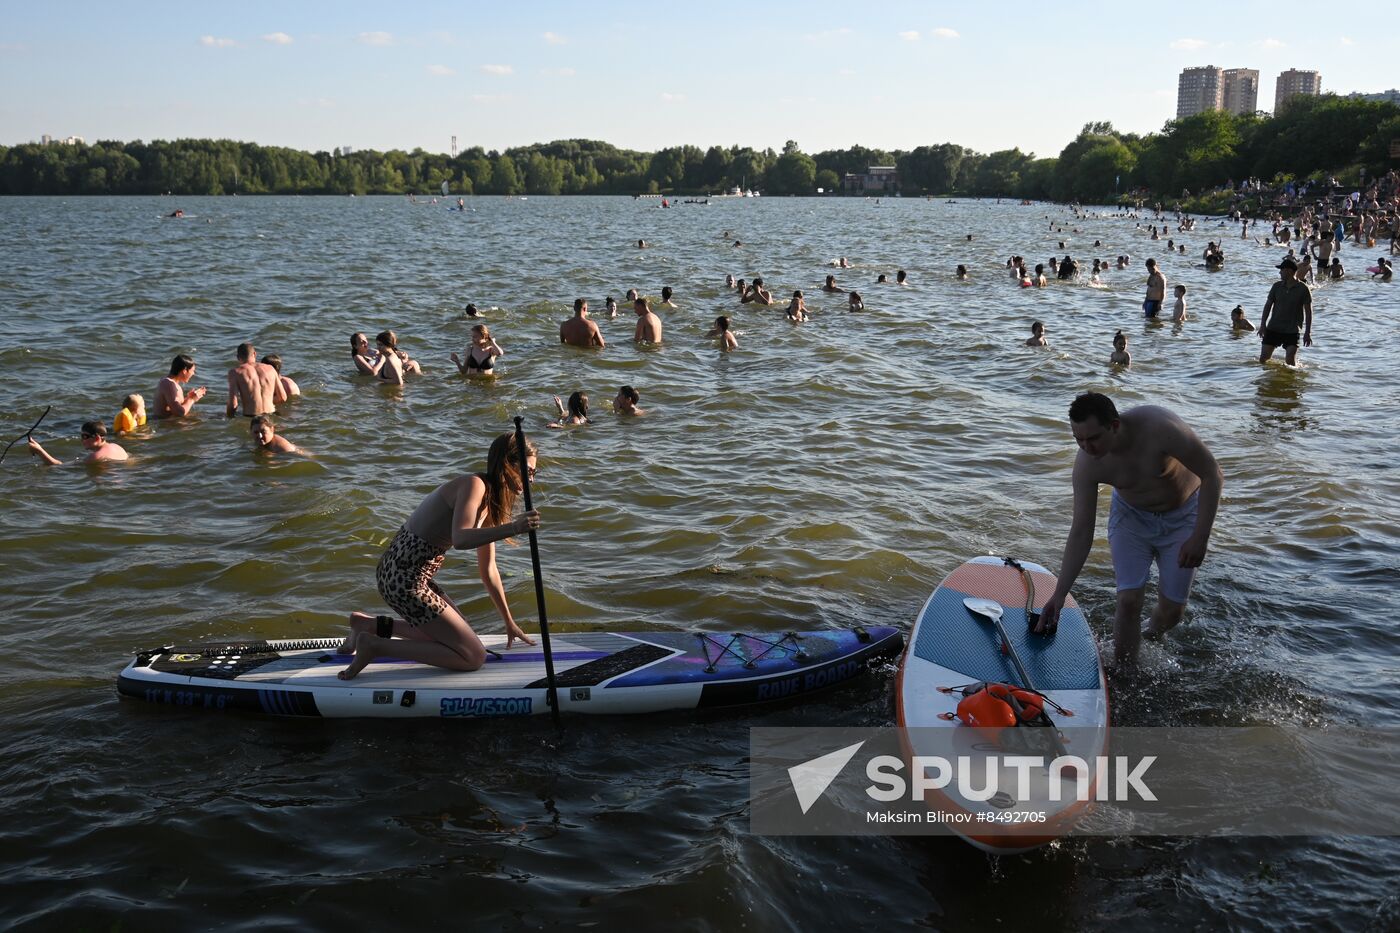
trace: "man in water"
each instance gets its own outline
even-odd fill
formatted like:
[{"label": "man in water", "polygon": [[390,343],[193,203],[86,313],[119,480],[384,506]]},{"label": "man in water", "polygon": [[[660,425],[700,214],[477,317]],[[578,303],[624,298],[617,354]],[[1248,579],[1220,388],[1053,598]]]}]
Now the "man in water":
[{"label": "man in water", "polygon": [[[75,462],[87,465],[110,461],[113,462],[128,460],[128,452],[118,444],[106,441],[106,427],[101,420],[85,422],[80,429],[80,437],[84,448],[89,452],[87,457]],[[49,454],[31,435],[28,439],[28,447],[33,455],[41,457],[49,466],[62,466],[63,462]]]},{"label": "man in water", "polygon": [[239,364],[228,371],[227,378],[229,397],[226,407],[226,416],[232,418],[238,414],[240,405],[245,418],[272,413],[277,402],[286,401],[287,396],[274,368],[264,363],[258,363],[254,346],[246,342],[239,345],[236,352]]},{"label": "man in water", "polygon": [[1158,269],[1154,259],[1148,258],[1145,263],[1148,273],[1145,299],[1142,306],[1145,318],[1155,318],[1158,314],[1165,296],[1166,284],[1165,276]]},{"label": "man in water", "polygon": [[187,416],[195,404],[207,394],[208,388],[203,386],[196,388],[185,394],[182,387],[192,379],[196,369],[195,361],[187,354],[179,354],[173,359],[168,376],[161,379],[157,389],[154,410],[155,418],[180,417]]},{"label": "man in water", "polygon": [[1100,483],[1114,487],[1107,528],[1117,586],[1117,603],[1114,626],[1116,662],[1131,664],[1137,660],[1145,586],[1155,559],[1158,570],[1158,601],[1144,634],[1157,638],[1180,622],[1196,571],[1204,559],[1223,488],[1223,476],[1210,450],[1181,418],[1159,406],[1139,406],[1119,414],[1110,398],[1092,391],[1076,397],[1069,411],[1073,435],[1080,449],[1073,468],[1073,519],[1062,558],[1058,587],[1043,607],[1036,633],[1054,632],[1063,605],[1088,556],[1093,543]]},{"label": "man in water", "polygon": [[596,323],[588,318],[588,302],[582,298],[577,298],[574,303],[574,316],[560,324],[560,342],[572,346],[588,348],[594,347],[601,348],[605,347],[605,341]]},{"label": "man in water", "polygon": [[634,310],[638,318],[634,334],[634,343],[644,343],[659,344],[662,340],[662,321],[650,308],[646,299],[638,297],[634,302]]},{"label": "man in water", "polygon": [[644,410],[638,407],[640,396],[636,389],[629,385],[622,385],[614,400],[613,407],[614,413],[619,415],[636,416],[645,414]]},{"label": "man in water", "polygon": [[1286,364],[1295,366],[1301,332],[1303,346],[1311,346],[1312,304],[1310,288],[1296,278],[1297,264],[1291,257],[1285,257],[1279,265],[1280,281],[1273,283],[1265,304],[1258,327],[1258,333],[1262,341],[1260,362],[1265,363],[1270,359],[1276,347],[1284,346],[1286,354]]}]

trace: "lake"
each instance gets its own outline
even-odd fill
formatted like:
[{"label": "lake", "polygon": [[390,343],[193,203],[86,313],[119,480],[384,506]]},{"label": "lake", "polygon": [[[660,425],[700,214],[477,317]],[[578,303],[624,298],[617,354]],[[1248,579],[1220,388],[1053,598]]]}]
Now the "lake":
[{"label": "lake", "polygon": [[[0,468],[0,595],[11,608],[0,685],[0,722],[7,738],[0,819],[5,926],[36,929],[357,928],[372,920],[427,926],[799,929],[880,924],[938,928],[1298,927],[1395,928],[1400,848],[1395,839],[1080,839],[994,862],[956,839],[767,838],[748,832],[748,727],[892,723],[893,667],[795,706],[615,720],[472,722],[305,721],[200,715],[118,700],[115,675],[135,651],[170,642],[337,635],[349,610],[381,611],[373,570],[383,546],[426,491],[462,471],[481,469],[489,442],[519,413],[540,447],[540,550],[553,629],[781,630],[910,623],[936,583],[970,555],[1003,553],[1058,568],[1071,513],[1069,401],[1087,389],[1176,410],[1212,448],[1227,478],[1223,503],[1184,625],[1146,652],[1141,672],[1110,676],[1116,725],[1397,725],[1397,530],[1395,290],[1364,275],[1381,249],[1342,252],[1353,278],[1316,289],[1314,340],[1297,369],[1257,363],[1258,340],[1228,331],[1236,303],[1256,321],[1282,253],[1205,219],[1176,256],[1122,215],[1075,220],[1065,206],[909,199],[716,199],[707,206],[618,198],[472,198],[465,213],[399,198],[0,198],[0,304],[12,335],[1,350],[0,444],[54,407],[36,434],[56,457],[77,457],[79,423],[114,416],[128,392],[153,396],[175,353],[191,352],[211,393],[188,419],[123,440],[134,460],[100,471],[42,468],[19,443]],[[224,420],[224,374],[242,340],[281,356],[304,392],[278,415],[279,430],[315,456],[274,462],[251,452],[244,419]],[[349,365],[348,335],[389,328],[426,372],[400,389],[371,383]],[[1114,596],[1103,495],[1095,548],[1074,592],[1107,648]],[[602,299],[675,288],[661,347],[635,349],[630,309],[608,320]],[[478,304],[506,354],[491,382],[462,378],[447,357],[469,342],[468,301]],[[469,555],[452,554],[438,580],[484,632],[501,629]],[[1190,288],[1184,325],[1142,320],[1144,257]],[[1070,253],[1086,271],[1083,283],[1019,290],[1003,265],[1013,253],[1036,263]],[[739,305],[723,281],[761,275],[779,298],[803,289],[813,320],[794,327],[778,310]],[[588,298],[609,345],[600,353],[561,347],[556,334],[576,295]],[[535,629],[529,549],[500,548],[501,568],[517,619]],[[551,432],[552,395],[590,394],[593,425]],[[620,384],[637,387],[646,416],[622,420],[608,410]],[[732,314],[740,348],[725,355],[705,335],[719,314]],[[826,273],[865,296],[864,314],[819,291]],[[1133,264],[1088,286],[1089,261],[1123,253]],[[1200,266],[1205,240],[1224,236],[1227,266],[1215,274]],[[1132,368],[1108,366],[1115,330],[1129,335]],[[1024,347],[1033,319],[1045,322],[1050,350]],[[909,286],[873,284],[904,268]]]}]

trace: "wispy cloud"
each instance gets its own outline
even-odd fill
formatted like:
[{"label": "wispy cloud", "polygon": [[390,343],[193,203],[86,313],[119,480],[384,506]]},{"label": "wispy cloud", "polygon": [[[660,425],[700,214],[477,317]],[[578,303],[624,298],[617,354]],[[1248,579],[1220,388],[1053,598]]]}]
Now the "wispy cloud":
[{"label": "wispy cloud", "polygon": [[507,76],[513,74],[513,66],[502,64],[482,64],[479,69],[484,73],[499,76]]},{"label": "wispy cloud", "polygon": [[960,38],[960,34],[955,30],[947,27],[939,27],[932,30],[932,35],[940,39],[948,40]]},{"label": "wispy cloud", "polygon": [[456,71],[448,66],[440,64],[431,64],[426,66],[425,70],[431,75],[442,77],[449,77],[455,75]]},{"label": "wispy cloud", "polygon": [[569,40],[565,36],[552,32],[545,32],[542,36],[543,40],[548,44],[553,45],[563,45],[567,44]]},{"label": "wispy cloud", "polygon": [[1270,49],[1279,49],[1287,47],[1286,43],[1281,40],[1274,38],[1266,38],[1254,43],[1260,47]]},{"label": "wispy cloud", "polygon": [[673,102],[683,102],[686,98],[684,94],[675,94],[667,92],[662,92],[659,96],[661,101],[670,103]]},{"label": "wispy cloud", "polygon": [[1182,38],[1171,41],[1170,48],[1177,50],[1198,50],[1204,48],[1209,45],[1208,41],[1195,38]]},{"label": "wispy cloud", "polygon": [[551,77],[572,77],[576,75],[576,69],[568,67],[562,67],[560,68],[547,68],[542,71],[543,75]]},{"label": "wispy cloud", "polygon": [[1348,37],[1344,36],[1340,40],[1341,44],[1345,46],[1352,46],[1356,44],[1354,40]]},{"label": "wispy cloud", "polygon": [[363,44],[373,46],[388,46],[394,44],[394,38],[391,33],[380,31],[373,31],[371,32],[362,32],[357,37],[357,41]]},{"label": "wispy cloud", "polygon": [[266,42],[279,45],[289,45],[293,43],[293,37],[284,32],[279,31],[263,35],[261,38]]},{"label": "wispy cloud", "polygon": [[221,38],[210,35],[205,35],[200,38],[199,43],[206,47],[223,48],[237,46],[236,40],[229,38]]},{"label": "wispy cloud", "polygon": [[899,37],[903,40],[908,41],[919,41],[921,37],[918,31],[911,30],[909,31],[903,31],[899,33]]}]

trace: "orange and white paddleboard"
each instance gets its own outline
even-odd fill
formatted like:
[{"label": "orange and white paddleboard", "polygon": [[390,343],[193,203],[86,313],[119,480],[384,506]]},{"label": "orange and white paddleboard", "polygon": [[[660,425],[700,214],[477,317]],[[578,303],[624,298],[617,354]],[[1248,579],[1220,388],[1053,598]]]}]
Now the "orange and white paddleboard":
[{"label": "orange and white paddleboard", "polygon": [[[1039,564],[983,555],[960,565],[939,585],[923,607],[913,627],[901,663],[896,693],[898,718],[906,758],[968,756],[974,778],[971,789],[956,782],[924,792],[927,805],[943,813],[939,821],[981,849],[999,854],[1024,851],[1061,837],[1084,815],[1097,789],[1090,775],[1088,795],[1077,783],[1081,772],[1050,767],[1053,760],[1069,755],[1092,764],[1106,753],[1109,713],[1106,684],[1097,644],[1084,616],[1072,597],[1066,601],[1054,636],[1032,634],[1027,623],[1027,606],[1038,612],[1057,587],[1057,578]],[[994,730],[970,727],[956,716],[967,685],[993,683],[1025,688],[1017,659],[1034,688],[1048,700],[1043,707],[1056,728],[1021,726]],[[1046,766],[1016,770],[1001,762],[1009,754],[1023,754],[1028,740],[1033,748],[1045,749]],[[988,613],[996,615],[995,606],[984,605],[984,613],[970,611],[965,601],[976,604],[984,599],[1000,607],[1001,626],[1010,644],[1008,650]],[[997,792],[987,799],[977,799],[989,785],[986,770],[988,757],[996,758]]]}]

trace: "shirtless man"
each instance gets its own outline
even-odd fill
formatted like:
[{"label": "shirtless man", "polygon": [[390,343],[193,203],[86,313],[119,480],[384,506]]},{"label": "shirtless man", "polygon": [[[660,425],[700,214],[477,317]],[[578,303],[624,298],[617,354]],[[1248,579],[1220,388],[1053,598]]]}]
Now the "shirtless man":
[{"label": "shirtless man", "polygon": [[755,303],[763,305],[772,305],[774,302],[771,292],[764,288],[762,278],[755,278],[750,289],[746,293],[741,296],[741,303]]},{"label": "shirtless man", "polygon": [[560,343],[578,347],[605,347],[605,341],[596,323],[588,318],[588,304],[585,299],[577,298],[574,303],[574,316],[560,324]]},{"label": "shirtless man", "polygon": [[260,415],[253,418],[250,423],[250,433],[253,439],[257,450],[272,453],[281,453],[298,454],[302,452],[299,448],[283,436],[276,434],[274,426],[270,418],[264,415]]},{"label": "shirtless man", "polygon": [[1204,559],[1223,488],[1223,476],[1211,452],[1187,424],[1169,410],[1155,406],[1141,406],[1119,414],[1110,398],[1092,391],[1076,398],[1069,411],[1072,431],[1080,450],[1073,469],[1073,519],[1061,563],[1058,587],[1043,607],[1036,633],[1054,632],[1060,611],[1092,548],[1100,483],[1114,488],[1108,523],[1108,534],[1117,586],[1117,603],[1114,626],[1116,662],[1131,664],[1137,660],[1145,586],[1155,559],[1159,577],[1159,595],[1145,634],[1157,638],[1181,621],[1195,572]]},{"label": "shirtless man", "polygon": [[285,397],[282,401],[288,398],[302,395],[298,384],[288,376],[282,374],[282,360],[279,354],[268,354],[263,361],[275,371]]},{"label": "shirtless man", "polygon": [[255,347],[246,341],[237,347],[238,365],[228,371],[227,378],[229,397],[226,407],[226,416],[231,418],[237,415],[241,406],[243,415],[250,418],[274,412],[276,403],[286,401],[287,395],[274,368],[257,360]]},{"label": "shirtless man", "polygon": [[196,365],[193,359],[185,354],[179,354],[173,359],[168,376],[161,379],[157,389],[154,408],[154,418],[181,417],[187,416],[195,404],[207,394],[208,388],[203,386],[193,389],[187,395],[183,390],[183,386],[191,380],[195,372]]},{"label": "shirtless man", "polygon": [[[114,462],[128,460],[128,452],[116,443],[106,441],[106,427],[101,420],[85,422],[80,429],[80,437],[84,448],[89,452],[87,457],[74,462],[86,465],[110,461]],[[31,435],[28,439],[28,446],[32,455],[41,457],[49,466],[62,466],[63,462],[49,454]]]},{"label": "shirtless man", "polygon": [[644,410],[640,409],[638,405],[640,398],[639,393],[631,385],[622,385],[613,402],[613,410],[616,415],[639,416],[645,414]]},{"label": "shirtless man", "polygon": [[1145,318],[1155,318],[1160,310],[1165,297],[1166,283],[1165,277],[1158,269],[1154,259],[1148,258],[1145,263],[1148,273],[1145,299],[1143,303],[1143,310]]},{"label": "shirtless man", "polygon": [[634,333],[634,343],[644,343],[659,344],[662,340],[662,321],[650,308],[645,298],[637,298],[634,302],[634,309],[638,319]]}]

